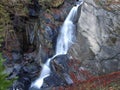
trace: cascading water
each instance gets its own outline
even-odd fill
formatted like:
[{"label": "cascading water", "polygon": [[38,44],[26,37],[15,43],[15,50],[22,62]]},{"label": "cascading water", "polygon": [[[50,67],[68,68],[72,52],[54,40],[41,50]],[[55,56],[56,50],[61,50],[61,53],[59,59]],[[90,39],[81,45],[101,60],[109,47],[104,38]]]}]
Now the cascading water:
[{"label": "cascading water", "polygon": [[41,72],[41,74],[37,80],[31,84],[31,87],[36,87],[34,88],[40,89],[43,83],[44,79],[45,78],[49,76],[51,71],[50,66],[50,61],[56,57],[56,56],[61,55],[67,54],[67,52],[69,48],[73,43],[74,38],[75,36],[74,32],[75,32],[74,30],[76,26],[73,21],[74,21],[74,20],[77,16],[77,11],[79,6],[82,6],[80,5],[84,2],[80,0],[79,0],[79,4],[78,2],[77,5],[72,8],[69,14],[63,24],[62,29],[61,27],[60,33],[57,40],[56,50],[56,54],[51,58],[49,58],[45,64],[43,66]]},{"label": "cascading water", "polygon": [[64,22],[59,35],[57,40],[56,51],[56,55],[67,54],[67,52],[69,48],[73,42],[74,36],[75,38],[74,34],[75,24],[73,22],[75,15],[76,17],[78,7],[80,6],[78,5],[76,6],[74,6],[71,10],[69,14]]}]

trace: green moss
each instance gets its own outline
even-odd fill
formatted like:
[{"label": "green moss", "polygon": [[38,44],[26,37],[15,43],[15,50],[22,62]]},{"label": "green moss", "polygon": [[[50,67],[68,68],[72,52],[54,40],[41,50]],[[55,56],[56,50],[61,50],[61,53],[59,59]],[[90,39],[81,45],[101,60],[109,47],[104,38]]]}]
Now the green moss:
[{"label": "green moss", "polygon": [[51,3],[52,7],[58,7],[63,4],[64,0],[55,0]]},{"label": "green moss", "polygon": [[8,89],[12,84],[14,80],[15,79],[9,80],[8,81],[6,77],[8,76],[8,75],[4,73],[5,68],[3,64],[4,60],[2,57],[1,53],[0,55],[0,90],[8,90]]}]

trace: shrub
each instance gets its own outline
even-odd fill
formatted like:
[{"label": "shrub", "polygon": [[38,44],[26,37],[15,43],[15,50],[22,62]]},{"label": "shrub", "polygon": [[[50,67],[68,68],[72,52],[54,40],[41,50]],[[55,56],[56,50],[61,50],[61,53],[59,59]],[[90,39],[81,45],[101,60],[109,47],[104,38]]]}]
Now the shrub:
[{"label": "shrub", "polygon": [[0,56],[0,90],[7,90],[12,84],[14,80],[15,79],[8,80],[7,77],[8,75],[4,72],[5,68],[3,64],[4,60],[2,57],[1,53]]}]

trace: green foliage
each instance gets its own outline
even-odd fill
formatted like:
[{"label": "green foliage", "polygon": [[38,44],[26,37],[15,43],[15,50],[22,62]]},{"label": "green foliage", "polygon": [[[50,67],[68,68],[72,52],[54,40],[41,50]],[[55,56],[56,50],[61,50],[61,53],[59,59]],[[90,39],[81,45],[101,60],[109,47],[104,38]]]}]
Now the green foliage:
[{"label": "green foliage", "polygon": [[13,31],[13,25],[10,19],[9,13],[6,9],[6,5],[5,7],[1,1],[0,4],[0,46],[1,48],[1,44],[4,40],[6,43],[7,39],[7,36],[10,36],[8,34],[12,33],[10,32]]},{"label": "green foliage", "polygon": [[10,80],[6,80],[8,79],[6,78],[8,75],[4,73],[5,68],[3,64],[4,60],[2,57],[1,53],[0,55],[0,90],[8,90],[8,89],[11,85],[13,83],[14,79]]}]

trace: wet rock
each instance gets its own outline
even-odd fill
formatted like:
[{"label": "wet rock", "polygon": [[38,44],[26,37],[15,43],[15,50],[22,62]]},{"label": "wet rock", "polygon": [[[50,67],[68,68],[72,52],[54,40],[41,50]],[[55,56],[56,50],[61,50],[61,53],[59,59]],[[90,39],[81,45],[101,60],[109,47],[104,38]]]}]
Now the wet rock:
[{"label": "wet rock", "polygon": [[[32,78],[34,81],[35,77],[37,77],[39,74],[39,70],[40,68],[37,64],[33,63],[32,64],[22,65],[20,69],[19,70],[19,71],[16,76],[18,76],[18,78],[13,84],[10,90],[16,89],[15,90],[17,89],[22,90],[28,90],[30,86]],[[12,73],[14,73],[13,71]]]},{"label": "wet rock", "polygon": [[22,57],[21,53],[17,51],[13,51],[12,54],[13,60],[16,61],[23,59],[22,58]]},{"label": "wet rock", "polygon": [[36,52],[32,52],[30,53],[24,53],[23,57],[24,56],[23,58],[25,59],[23,60],[32,61],[34,60],[36,56]]},{"label": "wet rock", "polygon": [[39,89],[34,87],[30,87],[29,90],[41,90]]},{"label": "wet rock", "polygon": [[53,16],[56,21],[62,21],[60,19],[60,15],[55,14],[57,15],[53,14],[55,15]]},{"label": "wet rock", "polygon": [[[8,71],[7,72],[7,73],[10,72],[8,77],[9,79],[14,78],[18,75],[21,68],[21,65],[19,64],[14,64],[14,67],[12,67],[12,72]],[[5,69],[8,70],[10,69]]]},{"label": "wet rock", "polygon": [[81,9],[82,5],[79,4],[81,4],[82,0],[81,1],[79,0],[78,1],[76,0],[76,4],[74,5],[81,5],[79,6],[76,14],[77,15],[75,15],[73,20],[72,20],[74,24],[77,24],[81,13]]},{"label": "wet rock", "polygon": [[[48,85],[43,84],[43,88],[49,87],[52,86],[60,86],[63,85],[61,86],[66,85],[65,79],[62,77],[60,77],[62,76],[54,72],[52,72],[50,76],[44,79],[44,82]],[[45,85],[45,86],[44,87],[44,85]]]},{"label": "wet rock", "polygon": [[54,61],[51,62],[51,66],[49,67],[51,67],[51,71],[50,76],[44,79],[44,82],[42,88],[42,89],[46,88],[45,89],[51,86],[56,86],[54,87],[59,86],[63,86],[72,84],[73,82],[71,78],[68,73],[69,69],[68,64],[68,56],[66,55],[60,55],[58,56],[53,59]]},{"label": "wet rock", "polygon": [[52,30],[52,28],[48,26],[46,26],[45,29],[45,34],[44,34],[46,39],[49,40],[51,40],[51,42],[54,36],[54,30]]},{"label": "wet rock", "polygon": [[27,77],[22,77],[24,78],[21,78],[14,82],[13,86],[9,89],[11,90],[15,90],[13,89],[18,90],[16,89],[21,90],[28,90],[28,89],[30,85],[31,80]]},{"label": "wet rock", "polygon": [[9,89],[11,90],[15,90],[13,89],[18,90],[16,89],[20,90],[24,90],[24,85],[23,84],[19,82],[16,82],[12,85],[14,86]]},{"label": "wet rock", "polygon": [[19,75],[18,73],[19,78],[22,78],[24,76],[31,78],[33,78],[39,74],[39,70],[41,70],[41,67],[34,63],[30,64],[28,64],[24,66],[23,65],[19,72]]},{"label": "wet rock", "polygon": [[53,69],[53,73],[54,71],[60,73],[65,73],[66,72],[67,74],[68,70],[68,67],[69,69],[68,64],[68,56],[66,55],[60,55],[56,57],[55,58],[53,62],[53,66],[54,64]]},{"label": "wet rock", "polygon": [[65,80],[68,85],[69,85],[73,84],[73,80],[71,78],[69,74],[66,73],[62,74],[64,75]]},{"label": "wet rock", "polygon": [[38,17],[38,13],[32,8],[29,8],[29,16],[34,17]]},{"label": "wet rock", "polygon": [[[20,82],[23,87],[20,88],[23,88],[23,90],[28,90],[28,89],[30,86],[31,81],[29,77],[24,77],[18,80]],[[17,86],[17,88],[18,88],[18,87]]]},{"label": "wet rock", "polygon": [[33,0],[31,5],[30,3],[28,7],[29,11],[29,16],[34,17],[38,17],[39,16],[40,6],[38,2],[38,0]]}]

